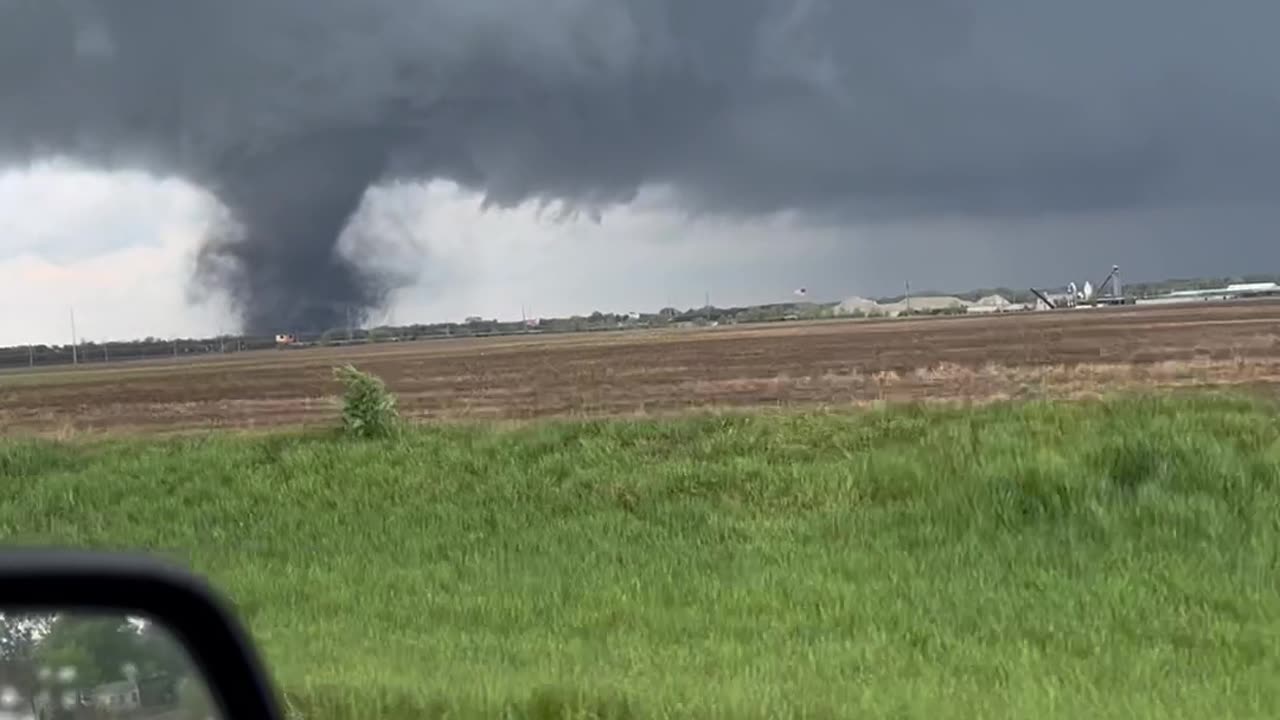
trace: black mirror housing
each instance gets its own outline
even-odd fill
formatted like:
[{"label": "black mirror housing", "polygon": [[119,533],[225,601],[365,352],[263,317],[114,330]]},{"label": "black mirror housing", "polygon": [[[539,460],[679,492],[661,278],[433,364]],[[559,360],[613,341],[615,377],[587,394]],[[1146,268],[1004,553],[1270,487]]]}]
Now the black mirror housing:
[{"label": "black mirror housing", "polygon": [[0,609],[37,612],[76,610],[118,613],[145,617],[161,624],[179,640],[202,673],[225,718],[275,720],[281,716],[276,695],[252,642],[225,602],[205,581],[183,568],[146,556],[126,553],[32,549],[0,551]]}]

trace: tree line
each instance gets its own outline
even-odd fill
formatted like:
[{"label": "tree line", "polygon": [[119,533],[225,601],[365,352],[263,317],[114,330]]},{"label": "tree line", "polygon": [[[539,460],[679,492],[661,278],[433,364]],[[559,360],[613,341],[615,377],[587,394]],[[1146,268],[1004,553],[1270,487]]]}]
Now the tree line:
[{"label": "tree line", "polygon": [[465,322],[449,322],[366,328],[333,328],[320,332],[288,332],[292,342],[282,347],[275,336],[226,336],[198,339],[171,339],[147,338],[140,340],[79,343],[75,345],[39,345],[0,347],[0,369],[34,368],[76,364],[88,366],[142,360],[180,360],[214,354],[226,354],[265,349],[376,343],[491,336],[609,331],[674,325],[774,321],[787,319],[829,317],[834,314],[834,304],[785,303],[774,305],[721,308],[713,307],[679,309],[667,308],[655,313],[625,313],[597,311],[587,315],[540,319],[531,321],[472,318]]},{"label": "tree line", "polygon": [[[689,308],[682,310],[672,307],[649,313],[594,312],[588,315],[538,319],[534,321],[470,318],[466,321],[365,328],[343,327],[311,332],[283,330],[295,340],[289,347],[324,346],[543,333],[601,332],[639,328],[696,325],[753,323],[830,318],[838,314],[837,303],[788,302],[759,305]],[[181,359],[214,354],[224,354],[279,347],[275,336],[222,336],[209,338],[160,339],[151,337],[140,340],[78,343],[74,348],[70,345],[41,345],[0,347],[0,369],[68,365],[74,362],[88,365],[143,360]],[[1170,279],[1156,282],[1125,282],[1125,294],[1144,297],[1182,290],[1221,287],[1234,282],[1280,282],[1280,274],[1252,274],[1244,276]],[[1036,299],[1029,289],[998,287],[955,293],[926,290],[912,292],[915,296],[950,295],[970,301],[997,294],[1015,303],[1032,304]],[[901,302],[905,294],[875,299],[882,304]]]}]

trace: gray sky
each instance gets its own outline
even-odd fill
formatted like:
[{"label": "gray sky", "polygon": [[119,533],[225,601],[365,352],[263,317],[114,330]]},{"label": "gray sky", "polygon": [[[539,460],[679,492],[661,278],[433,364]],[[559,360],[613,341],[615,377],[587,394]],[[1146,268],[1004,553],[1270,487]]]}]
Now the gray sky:
[{"label": "gray sky", "polygon": [[[1078,0],[1074,2],[803,0],[226,0],[193,10],[163,2],[0,0],[0,209],[0,342],[62,339],[70,303],[89,337],[185,334],[331,321],[336,307],[353,304],[398,322],[483,315],[518,316],[522,302],[536,314],[700,304],[704,290],[718,303],[779,300],[800,284],[824,298],[897,292],[903,281],[945,289],[1095,280],[1116,262],[1130,279],[1268,271],[1280,267],[1280,246],[1273,240],[1280,154],[1280,48],[1272,40],[1280,5],[1260,0]],[[582,213],[558,220],[562,203]]]}]

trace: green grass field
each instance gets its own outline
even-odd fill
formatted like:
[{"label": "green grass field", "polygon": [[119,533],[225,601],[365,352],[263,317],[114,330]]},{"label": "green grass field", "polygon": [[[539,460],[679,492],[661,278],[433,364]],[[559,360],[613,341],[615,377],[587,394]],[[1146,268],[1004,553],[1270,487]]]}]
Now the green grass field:
[{"label": "green grass field", "polygon": [[315,435],[70,443],[0,442],[0,541],[159,550],[208,574],[239,604],[293,709],[308,720],[443,717],[597,717],[764,718],[768,717],[1083,718],[1274,717],[1280,714],[1280,411],[1244,398],[1131,397],[1102,403],[1005,405],[976,410],[892,409],[859,414],[735,417],[419,429],[389,441],[360,442]]}]

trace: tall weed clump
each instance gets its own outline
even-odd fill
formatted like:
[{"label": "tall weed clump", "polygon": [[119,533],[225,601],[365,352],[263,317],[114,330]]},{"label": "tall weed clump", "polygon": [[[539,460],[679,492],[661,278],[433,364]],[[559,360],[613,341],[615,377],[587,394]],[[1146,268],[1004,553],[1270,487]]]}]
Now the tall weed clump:
[{"label": "tall weed clump", "polygon": [[334,376],[345,386],[342,401],[342,417],[344,433],[361,438],[376,438],[387,437],[395,433],[400,423],[396,398],[379,377],[348,364],[334,369]]}]

